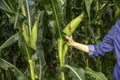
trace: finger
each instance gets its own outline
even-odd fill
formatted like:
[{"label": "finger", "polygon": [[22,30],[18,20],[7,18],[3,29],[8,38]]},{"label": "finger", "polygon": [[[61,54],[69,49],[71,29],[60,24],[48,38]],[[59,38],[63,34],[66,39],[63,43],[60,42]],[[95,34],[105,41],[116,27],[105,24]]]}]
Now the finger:
[{"label": "finger", "polygon": [[72,35],[71,34],[70,39],[72,39]]}]

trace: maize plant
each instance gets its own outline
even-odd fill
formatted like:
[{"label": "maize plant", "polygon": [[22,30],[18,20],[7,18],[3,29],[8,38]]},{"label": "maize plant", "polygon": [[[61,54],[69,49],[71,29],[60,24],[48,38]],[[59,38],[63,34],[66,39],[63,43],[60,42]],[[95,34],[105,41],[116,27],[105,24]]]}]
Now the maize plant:
[{"label": "maize plant", "polygon": [[118,0],[0,0],[0,80],[112,80],[112,71],[116,60],[115,58],[114,51],[104,57],[89,57],[82,52],[75,49],[67,45],[65,37],[72,35],[75,41],[82,43],[89,44],[96,44],[100,42],[104,36],[110,29],[117,19],[119,19],[120,9],[120,5],[119,7],[120,1]]},{"label": "maize plant", "polygon": [[[35,55],[35,53],[37,49],[36,50],[37,35],[38,25],[40,13],[33,16],[33,18],[31,18],[32,15],[30,9],[30,2],[27,0],[19,0],[17,1],[18,5],[16,12],[12,10],[13,6],[14,6],[11,1],[9,2],[8,2],[4,0],[3,0],[0,2],[4,4],[3,8],[0,8],[6,13],[8,17],[12,17],[12,16],[9,12],[10,11],[13,15],[15,12],[14,19],[14,29],[18,29],[19,31],[14,35],[10,38],[4,43],[1,45],[0,50],[1,50],[11,45],[17,41],[18,41],[18,45],[20,49],[21,54],[25,57],[26,57],[27,60],[29,64],[29,70],[31,75],[29,75],[31,78],[31,80],[41,79],[41,77],[37,77],[40,75],[36,74],[35,69],[36,69],[35,66],[36,63],[35,62],[32,58],[33,55]],[[0,59],[7,65],[9,65],[5,68],[12,67],[16,70],[17,74],[16,77],[21,80],[26,80],[30,78],[26,77],[25,78],[25,74],[24,76],[23,73],[19,71],[16,67],[9,63],[6,63],[4,60]],[[35,4],[36,3],[32,2],[33,4],[31,6]],[[8,9],[8,13],[6,10],[6,9]],[[32,22],[33,20],[33,26],[32,24],[31,20]],[[20,74],[18,78],[18,73]],[[36,7],[32,8],[35,9],[35,8]],[[23,18],[23,21],[21,21],[22,20]],[[21,22],[20,24],[20,20]]]}]

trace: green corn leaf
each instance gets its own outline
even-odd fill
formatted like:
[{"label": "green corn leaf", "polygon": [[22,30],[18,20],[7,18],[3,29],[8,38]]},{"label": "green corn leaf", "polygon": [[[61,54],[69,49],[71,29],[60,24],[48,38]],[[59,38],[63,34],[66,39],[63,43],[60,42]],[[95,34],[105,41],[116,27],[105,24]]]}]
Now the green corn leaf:
[{"label": "green corn leaf", "polygon": [[14,12],[16,12],[17,8],[16,2],[18,1],[14,0],[2,0],[2,1],[6,6],[8,9]]},{"label": "green corn leaf", "polygon": [[28,58],[26,59],[30,59],[30,57],[32,54],[32,50],[27,44],[25,41],[24,37],[22,36],[21,35],[19,41],[18,39],[18,43],[20,50],[20,51],[22,55],[23,56]]},{"label": "green corn leaf", "polygon": [[85,73],[83,69],[81,67],[80,69],[78,68],[72,67],[68,65],[67,65],[62,66],[69,69],[73,72],[72,73],[74,73],[75,76],[73,76],[73,74],[71,75],[74,77],[73,80],[85,80]]},{"label": "green corn leaf", "polygon": [[78,26],[81,21],[82,21],[84,15],[83,11],[79,16],[72,20],[63,30],[64,33],[68,36],[70,36],[75,30]]},{"label": "green corn leaf", "polygon": [[[16,7],[17,9],[16,4],[17,3],[16,0],[0,0],[0,9],[8,13],[12,14],[15,12],[17,12],[16,9],[17,11]],[[8,15],[10,14],[6,14]]]},{"label": "green corn leaf", "polygon": [[56,32],[55,35],[56,33],[57,37],[61,37],[61,28],[60,28],[63,18],[63,16],[62,18],[63,14],[62,11],[63,13],[62,8],[61,1],[59,0],[43,0],[45,8],[46,11],[48,15],[50,20],[49,23],[52,22],[52,25],[51,25]]},{"label": "green corn leaf", "polygon": [[7,16],[10,17],[10,15],[14,15],[14,13],[6,1],[7,0],[0,0],[0,10],[4,11]]},{"label": "green corn leaf", "polygon": [[37,32],[38,22],[37,20],[34,24],[34,27],[33,25],[31,36],[30,34],[29,44],[31,48],[36,49],[36,44],[37,36]]},{"label": "green corn leaf", "polygon": [[26,13],[24,5],[24,0],[23,1],[21,0],[21,10],[23,15],[26,16]]},{"label": "green corn leaf", "polygon": [[16,75],[17,80],[27,80],[23,73],[17,68],[13,65],[5,60],[1,58],[0,59],[0,67],[4,69],[4,70],[8,70],[9,69],[13,72],[14,72],[15,77]]},{"label": "green corn leaf", "polygon": [[120,0],[115,0],[115,3],[120,10]]},{"label": "green corn leaf", "polygon": [[[44,76],[46,72],[45,66],[46,68],[46,61],[44,56],[45,54],[44,48],[45,49],[42,44],[43,42],[44,36],[43,32],[44,34],[44,29],[42,28],[44,21],[44,11],[40,11],[39,14],[39,18],[40,16],[39,20],[40,18],[38,29],[37,39],[36,46],[36,53],[33,55],[36,55],[37,58],[36,59],[38,58],[39,59],[39,63],[35,65],[37,66],[37,67],[35,71],[36,71],[36,75],[40,78],[38,79],[40,80],[44,79]],[[33,57],[32,55],[32,60],[34,60]],[[53,45],[52,44],[52,46],[53,46]],[[48,47],[48,46],[47,45],[47,47]]]},{"label": "green corn leaf", "polygon": [[90,13],[91,5],[93,0],[85,0],[86,9],[88,14],[89,19],[90,17]]},{"label": "green corn leaf", "polygon": [[[4,6],[6,6],[3,8],[8,9],[10,12],[12,12],[12,10],[6,1],[6,0],[1,0]],[[6,7],[6,8],[5,7]]]},{"label": "green corn leaf", "polygon": [[0,9],[5,11],[9,11],[10,12],[9,8],[6,6],[5,2],[4,2],[1,0],[0,1]]},{"label": "green corn leaf", "polygon": [[16,29],[18,22],[19,13],[20,7],[20,0],[17,1],[19,1],[18,6],[18,7],[15,18],[14,27]]},{"label": "green corn leaf", "polygon": [[29,34],[28,25],[27,25],[24,23],[23,22],[22,27],[23,35],[26,43],[28,44],[29,40]]},{"label": "green corn leaf", "polygon": [[92,77],[97,80],[108,80],[103,73],[100,72],[96,72],[91,69],[88,67],[86,67],[85,70],[86,74],[91,76]]},{"label": "green corn leaf", "polygon": [[15,43],[19,38],[19,33],[17,33],[12,36],[0,46],[0,50],[5,48]]},{"label": "green corn leaf", "polygon": [[29,33],[31,36],[31,20],[30,11],[29,7],[28,0],[24,0],[26,1],[27,11],[28,19],[29,29]]},{"label": "green corn leaf", "polygon": [[62,7],[64,4],[63,0],[60,0],[61,4]]},{"label": "green corn leaf", "polygon": [[115,12],[115,17],[118,18],[119,18],[120,10],[120,8],[117,8]]},{"label": "green corn leaf", "polygon": [[67,54],[68,49],[68,45],[66,44],[64,44],[63,47],[63,62],[64,64],[66,54]]}]

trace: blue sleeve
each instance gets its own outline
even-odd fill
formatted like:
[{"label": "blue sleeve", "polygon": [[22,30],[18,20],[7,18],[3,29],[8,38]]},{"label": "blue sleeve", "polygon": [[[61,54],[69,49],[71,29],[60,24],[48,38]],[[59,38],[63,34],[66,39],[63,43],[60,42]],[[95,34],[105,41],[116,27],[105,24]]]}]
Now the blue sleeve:
[{"label": "blue sleeve", "polygon": [[88,45],[89,49],[89,56],[104,56],[106,52],[109,52],[114,49],[114,40],[113,42],[116,30],[116,26],[118,26],[118,23],[117,25],[118,22],[112,27],[112,29],[108,32],[107,36],[106,34],[105,36],[101,42],[99,44],[95,45]]}]

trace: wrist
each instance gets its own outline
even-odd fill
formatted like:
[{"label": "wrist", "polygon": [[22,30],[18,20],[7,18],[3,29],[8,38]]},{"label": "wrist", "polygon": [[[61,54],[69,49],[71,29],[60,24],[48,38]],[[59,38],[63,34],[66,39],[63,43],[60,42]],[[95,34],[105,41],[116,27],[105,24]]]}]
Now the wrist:
[{"label": "wrist", "polygon": [[69,45],[73,47],[74,46],[75,46],[77,42],[74,41]]}]

